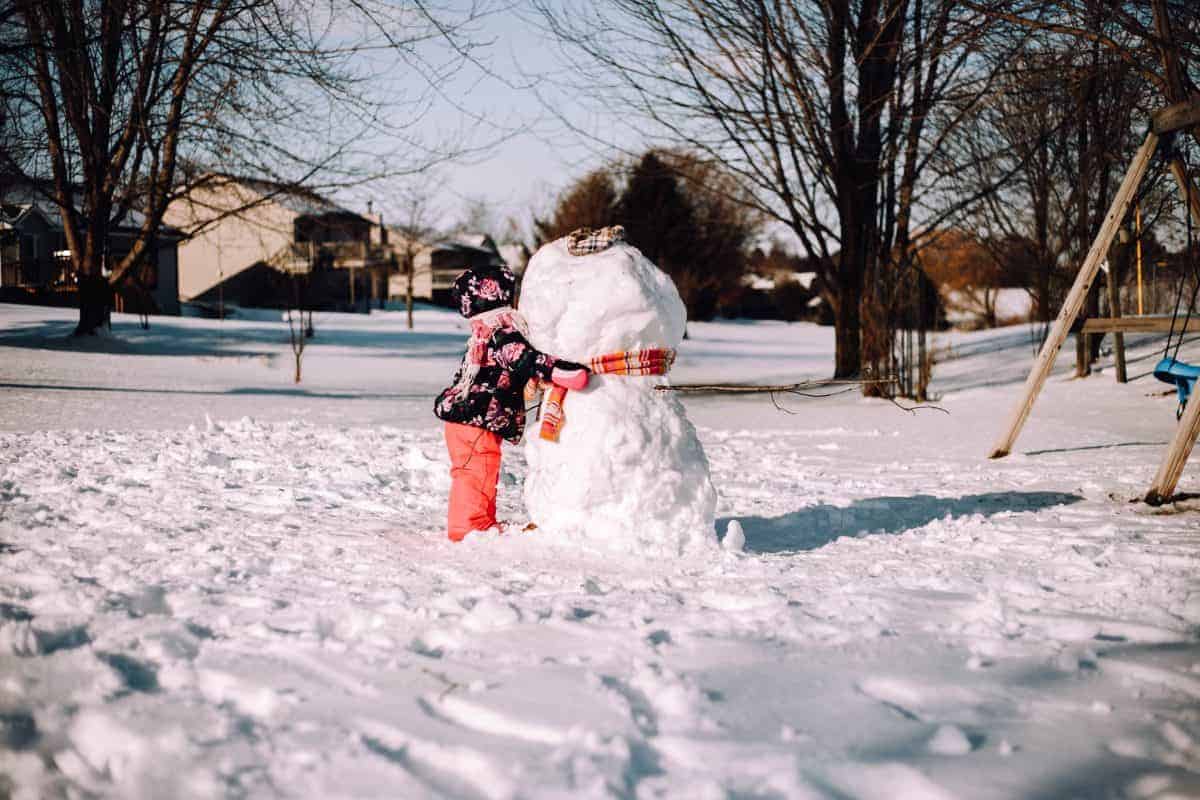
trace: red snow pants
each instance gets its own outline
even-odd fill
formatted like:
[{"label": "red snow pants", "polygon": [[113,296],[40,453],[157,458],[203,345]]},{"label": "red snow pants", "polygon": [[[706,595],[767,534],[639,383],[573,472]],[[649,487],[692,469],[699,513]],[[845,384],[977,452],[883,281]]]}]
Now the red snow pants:
[{"label": "red snow pants", "polygon": [[451,485],[448,514],[448,537],[454,541],[461,541],[471,530],[484,530],[496,524],[496,498],[501,459],[501,438],[496,434],[478,427],[448,422],[445,426],[445,436],[451,463]]}]

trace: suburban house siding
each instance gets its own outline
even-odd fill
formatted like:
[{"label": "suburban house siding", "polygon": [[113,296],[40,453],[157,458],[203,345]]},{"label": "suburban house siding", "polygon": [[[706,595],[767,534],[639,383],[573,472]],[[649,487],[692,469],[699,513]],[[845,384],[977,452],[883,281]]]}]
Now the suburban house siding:
[{"label": "suburban house siding", "polygon": [[377,221],[344,208],[308,190],[250,178],[213,175],[212,181],[171,205],[167,218],[174,226],[196,232],[181,245],[179,257],[179,295],[184,302],[284,308],[298,302],[308,308],[363,311],[386,298],[390,258]]},{"label": "suburban house siding", "polygon": [[[269,199],[236,214],[212,223],[198,234],[179,244],[178,297],[184,302],[193,300],[260,262],[266,262],[289,246],[293,239],[296,214]],[[189,198],[172,203],[166,219],[177,228],[191,229],[261,199],[256,193],[231,180],[214,189],[197,190]]]},{"label": "suburban house siding", "polygon": [[[6,299],[22,302],[75,304],[77,281],[69,258],[58,255],[68,248],[59,209],[38,192],[35,183],[28,181],[5,187],[0,200],[0,289],[5,290]],[[179,314],[176,246],[179,238],[177,232],[168,226],[159,235],[156,243],[137,272],[140,281],[125,280],[113,290],[116,309],[148,313]],[[120,262],[128,253],[137,237],[136,227],[144,220],[135,212],[130,212],[132,222],[112,230],[107,236],[105,262],[108,268]]]}]

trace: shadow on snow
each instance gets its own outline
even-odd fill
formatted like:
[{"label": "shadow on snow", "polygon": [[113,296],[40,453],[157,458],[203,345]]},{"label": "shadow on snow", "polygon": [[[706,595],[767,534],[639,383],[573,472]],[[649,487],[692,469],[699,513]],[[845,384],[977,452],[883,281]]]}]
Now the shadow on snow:
[{"label": "shadow on snow", "polygon": [[367,392],[314,390],[305,388],[239,387],[224,389],[143,388],[111,386],[6,382],[0,382],[0,389],[36,391],[91,392],[125,394],[211,396],[269,396],[341,400],[428,400],[432,403],[433,394],[428,390],[405,392]]},{"label": "shadow on snow", "polygon": [[843,536],[855,537],[873,533],[898,534],[947,517],[956,518],[979,514],[985,517],[1008,512],[1030,512],[1078,502],[1084,499],[1078,495],[1054,492],[997,492],[952,498],[918,495],[907,497],[861,498],[845,508],[824,504],[806,507],[777,517],[726,517],[718,520],[718,529],[723,534],[729,521],[737,518],[746,533],[746,552],[775,553],[817,549]]},{"label": "shadow on snow", "polygon": [[[0,346],[34,349],[121,355],[240,357],[270,356],[290,347],[287,323],[233,323],[230,327],[178,325],[156,318],[148,331],[131,324],[120,324],[113,334],[90,337],[73,337],[74,322],[55,321],[13,326],[0,331]],[[317,327],[316,337],[309,342],[310,347],[331,346],[382,352],[388,355],[407,355],[442,358],[456,358],[462,355],[466,333],[451,332],[363,329],[326,325]]]}]

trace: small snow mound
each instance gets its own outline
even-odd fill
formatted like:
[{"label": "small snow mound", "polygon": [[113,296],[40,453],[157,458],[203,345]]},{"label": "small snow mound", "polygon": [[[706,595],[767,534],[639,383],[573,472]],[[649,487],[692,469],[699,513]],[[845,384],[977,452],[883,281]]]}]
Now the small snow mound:
[{"label": "small snow mound", "polygon": [[730,521],[727,526],[725,535],[721,542],[722,548],[729,552],[742,552],[745,546],[746,540],[744,531],[739,521],[735,519]]},{"label": "small snow mound", "polygon": [[218,705],[227,704],[248,715],[263,718],[270,717],[279,706],[279,699],[270,687],[251,685],[235,676],[218,670],[206,669],[197,672],[198,687],[203,695],[211,702]]},{"label": "small snow mound", "polygon": [[932,754],[951,756],[963,755],[971,752],[972,748],[971,742],[965,733],[955,725],[944,724],[939,726],[927,744],[927,748]]},{"label": "small snow mound", "polygon": [[1192,592],[1187,598],[1181,611],[1181,616],[1190,623],[1196,624],[1200,624],[1200,592]]},{"label": "small snow mound", "polygon": [[461,623],[464,628],[476,632],[481,632],[502,629],[516,624],[521,621],[521,614],[512,604],[489,597],[485,597],[477,602],[471,610],[462,619]]},{"label": "small snow mound", "polygon": [[953,795],[912,766],[900,763],[871,764],[850,762],[829,767],[825,771],[825,777],[830,786],[839,791],[841,796],[851,796],[861,800],[952,800]]},{"label": "small snow mound", "polygon": [[429,471],[440,468],[438,463],[429,457],[418,447],[412,445],[407,451],[403,460],[403,466],[407,469],[417,471]]},{"label": "small snow mound", "polygon": [[146,741],[104,713],[92,709],[80,713],[72,723],[69,733],[71,744],[87,765],[97,772],[108,775],[113,782],[119,784],[128,780],[142,767],[149,755]]}]

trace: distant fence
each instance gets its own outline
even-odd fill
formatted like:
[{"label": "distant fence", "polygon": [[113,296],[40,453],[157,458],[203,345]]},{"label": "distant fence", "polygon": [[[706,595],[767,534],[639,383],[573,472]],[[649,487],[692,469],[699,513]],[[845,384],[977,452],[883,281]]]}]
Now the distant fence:
[{"label": "distant fence", "polygon": [[37,286],[40,282],[40,265],[36,262],[15,261],[0,264],[0,286],[23,287]]},{"label": "distant fence", "polygon": [[19,261],[5,261],[0,264],[0,286],[7,287],[36,288],[47,288],[75,285],[74,275],[69,261],[56,258]]}]

